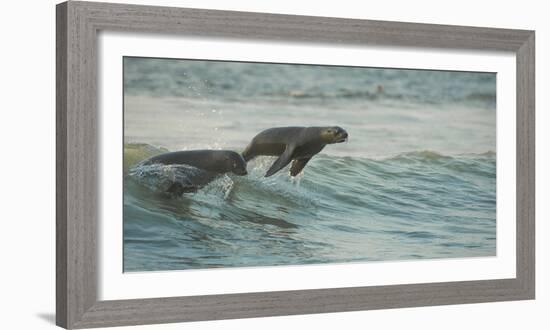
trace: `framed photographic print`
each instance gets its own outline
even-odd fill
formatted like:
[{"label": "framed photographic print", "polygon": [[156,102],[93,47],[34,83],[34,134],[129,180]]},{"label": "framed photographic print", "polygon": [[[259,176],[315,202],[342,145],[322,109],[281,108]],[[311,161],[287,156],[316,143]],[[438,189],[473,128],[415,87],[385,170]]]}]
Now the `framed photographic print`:
[{"label": "framed photographic print", "polygon": [[534,299],[534,31],[530,31],[128,5],[72,1],[57,5],[57,323],[65,329],[360,310],[528,299]]}]

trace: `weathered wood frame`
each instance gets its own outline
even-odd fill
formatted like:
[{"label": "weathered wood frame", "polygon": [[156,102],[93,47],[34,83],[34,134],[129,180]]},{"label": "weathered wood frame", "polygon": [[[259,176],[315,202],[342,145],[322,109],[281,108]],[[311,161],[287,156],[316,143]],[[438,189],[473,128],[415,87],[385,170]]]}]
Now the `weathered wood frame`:
[{"label": "weathered wood frame", "polygon": [[[283,315],[498,301],[534,299],[535,291],[535,35],[533,31],[315,17],[115,4],[71,1],[57,5],[57,172],[56,321],[58,325],[67,328],[78,328]],[[517,61],[517,278],[510,279],[289,291],[109,301],[98,301],[97,255],[98,189],[97,33],[104,30],[270,40],[283,40],[288,42],[429,47],[434,48],[507,51],[515,52]]]}]

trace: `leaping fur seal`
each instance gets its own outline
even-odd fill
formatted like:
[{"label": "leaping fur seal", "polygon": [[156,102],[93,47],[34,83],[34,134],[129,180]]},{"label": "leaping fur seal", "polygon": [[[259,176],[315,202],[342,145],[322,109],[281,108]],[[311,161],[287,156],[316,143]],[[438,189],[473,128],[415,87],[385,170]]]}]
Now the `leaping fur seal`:
[{"label": "leaping fur seal", "polygon": [[242,176],[247,174],[246,163],[242,156],[238,153],[233,151],[219,150],[193,150],[191,151],[179,151],[166,153],[152,157],[140,163],[140,165],[162,164],[165,165],[188,165],[199,169],[203,171],[201,175],[195,176],[189,186],[176,182],[167,190],[167,192],[179,194],[186,192],[193,192],[205,185],[221,174],[228,173],[232,173]]},{"label": "leaping fur seal", "polygon": [[290,175],[295,176],[301,172],[311,158],[318,153],[328,144],[340,143],[347,141],[348,134],[343,128],[336,126],[331,127],[280,127],[267,129],[257,134],[243,152],[242,155],[245,161],[249,161],[257,156],[279,156],[266,173],[264,177],[269,177],[283,168],[291,162]]}]

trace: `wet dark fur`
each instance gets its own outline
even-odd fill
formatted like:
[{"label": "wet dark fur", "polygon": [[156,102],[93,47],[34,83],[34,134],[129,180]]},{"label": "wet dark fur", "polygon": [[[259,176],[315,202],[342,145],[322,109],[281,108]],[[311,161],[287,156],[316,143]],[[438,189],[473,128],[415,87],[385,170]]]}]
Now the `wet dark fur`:
[{"label": "wet dark fur", "polygon": [[170,165],[186,165],[194,167],[204,171],[204,172],[194,178],[190,185],[184,185],[179,182],[175,182],[170,186],[166,192],[176,195],[180,195],[189,192],[195,192],[200,188],[204,186],[221,174],[228,173],[233,173],[239,175],[247,175],[246,163],[241,155],[233,151],[217,150],[194,150],[190,151],[181,151],[162,154],[148,159],[141,163],[143,165],[159,164]]},{"label": "wet dark fur", "polygon": [[347,132],[339,127],[282,127],[278,128],[271,128],[263,131],[254,137],[242,154],[244,159],[248,161],[258,156],[280,156],[268,171],[266,177],[272,175],[284,167],[292,161],[290,173],[293,177],[299,174],[311,158],[322,150],[327,144],[343,142],[348,136]]}]

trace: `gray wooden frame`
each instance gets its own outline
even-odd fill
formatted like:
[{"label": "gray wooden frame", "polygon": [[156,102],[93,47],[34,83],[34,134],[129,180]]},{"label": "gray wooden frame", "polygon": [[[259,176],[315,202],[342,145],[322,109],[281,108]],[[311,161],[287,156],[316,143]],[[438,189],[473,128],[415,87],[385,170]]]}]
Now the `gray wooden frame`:
[{"label": "gray wooden frame", "polygon": [[[57,5],[57,130],[56,135],[57,149],[56,208],[57,212],[56,279],[56,323],[64,328],[79,328],[284,315],[482,302],[535,299],[535,35],[533,31],[315,17],[129,5],[86,2],[67,2]],[[98,188],[97,33],[103,30],[271,40],[305,43],[410,46],[435,48],[508,51],[515,52],[517,60],[517,273],[516,279],[506,279],[437,283],[325,289],[109,301],[98,301],[97,247],[98,205]]]}]

